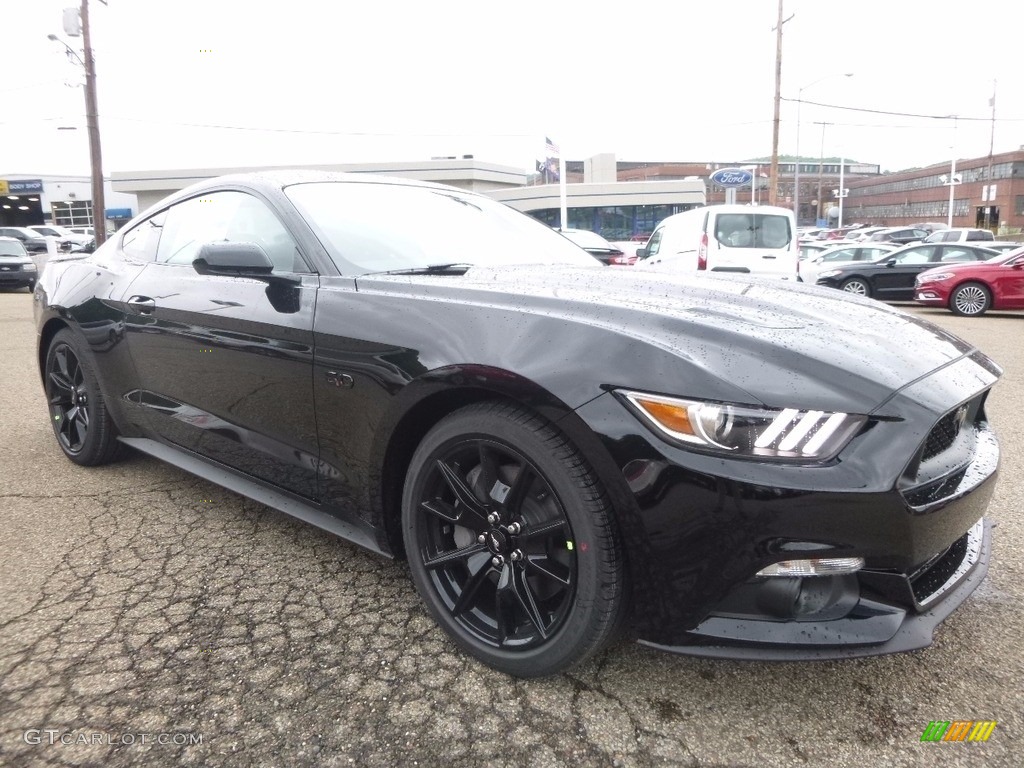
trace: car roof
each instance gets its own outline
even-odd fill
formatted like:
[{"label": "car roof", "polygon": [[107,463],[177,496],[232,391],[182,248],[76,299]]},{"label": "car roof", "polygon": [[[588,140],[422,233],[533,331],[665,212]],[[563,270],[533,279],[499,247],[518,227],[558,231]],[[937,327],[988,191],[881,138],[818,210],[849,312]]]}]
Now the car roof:
[{"label": "car roof", "polygon": [[465,196],[493,201],[483,195],[453,186],[395,176],[302,169],[274,169],[252,172],[227,174],[199,181],[163,198],[138,214],[123,229],[128,230],[135,222],[175,203],[198,195],[205,191],[210,191],[237,186],[252,188],[257,190],[279,192],[289,186],[306,183],[329,182],[380,184],[409,187],[417,187],[455,193]]}]

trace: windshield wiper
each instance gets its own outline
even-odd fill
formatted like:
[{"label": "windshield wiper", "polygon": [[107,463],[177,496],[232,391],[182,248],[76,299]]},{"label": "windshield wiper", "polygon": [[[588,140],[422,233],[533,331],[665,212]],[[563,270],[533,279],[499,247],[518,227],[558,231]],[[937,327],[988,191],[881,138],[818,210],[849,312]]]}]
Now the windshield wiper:
[{"label": "windshield wiper", "polygon": [[370,272],[359,275],[356,277],[365,277],[375,275],[414,275],[425,274],[430,275],[439,274],[463,274],[474,265],[469,263],[447,263],[405,268],[385,271]]}]

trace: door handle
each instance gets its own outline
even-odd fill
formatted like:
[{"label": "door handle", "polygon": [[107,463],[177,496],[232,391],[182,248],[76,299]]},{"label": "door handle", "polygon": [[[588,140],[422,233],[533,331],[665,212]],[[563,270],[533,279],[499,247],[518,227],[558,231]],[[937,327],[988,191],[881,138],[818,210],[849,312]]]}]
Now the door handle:
[{"label": "door handle", "polygon": [[140,314],[150,314],[155,311],[156,305],[155,301],[151,298],[137,295],[128,299],[127,304],[129,308]]}]

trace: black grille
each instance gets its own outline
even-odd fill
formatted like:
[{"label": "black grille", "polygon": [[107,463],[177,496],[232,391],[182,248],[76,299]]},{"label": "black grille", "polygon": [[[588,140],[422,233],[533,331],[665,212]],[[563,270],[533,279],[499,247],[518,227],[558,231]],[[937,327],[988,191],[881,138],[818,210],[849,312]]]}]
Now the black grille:
[{"label": "black grille", "polygon": [[15,272],[20,271],[21,268],[19,264],[4,264],[0,266],[0,273],[4,273]]},{"label": "black grille", "polygon": [[943,499],[953,494],[960,485],[966,473],[966,468],[942,479],[916,488],[904,494],[907,501],[911,506],[917,507],[924,506]]},{"label": "black grille", "polygon": [[926,461],[951,447],[958,436],[964,414],[960,408],[943,417],[930,432],[925,443],[922,460]]},{"label": "black grille", "polygon": [[969,535],[965,534],[950,546],[948,550],[937,558],[932,560],[929,566],[924,570],[911,578],[911,585],[915,599],[921,604],[947,582],[946,581],[958,570],[966,555]]}]

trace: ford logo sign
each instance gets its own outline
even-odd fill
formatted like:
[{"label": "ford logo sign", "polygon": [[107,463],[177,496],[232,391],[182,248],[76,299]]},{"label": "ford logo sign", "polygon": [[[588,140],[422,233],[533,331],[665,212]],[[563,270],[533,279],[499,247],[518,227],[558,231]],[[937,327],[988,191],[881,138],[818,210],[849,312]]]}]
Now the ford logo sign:
[{"label": "ford logo sign", "polygon": [[752,183],[753,175],[750,171],[738,168],[727,168],[725,169],[720,169],[713,173],[710,178],[713,183],[719,186],[726,187],[740,187]]}]

